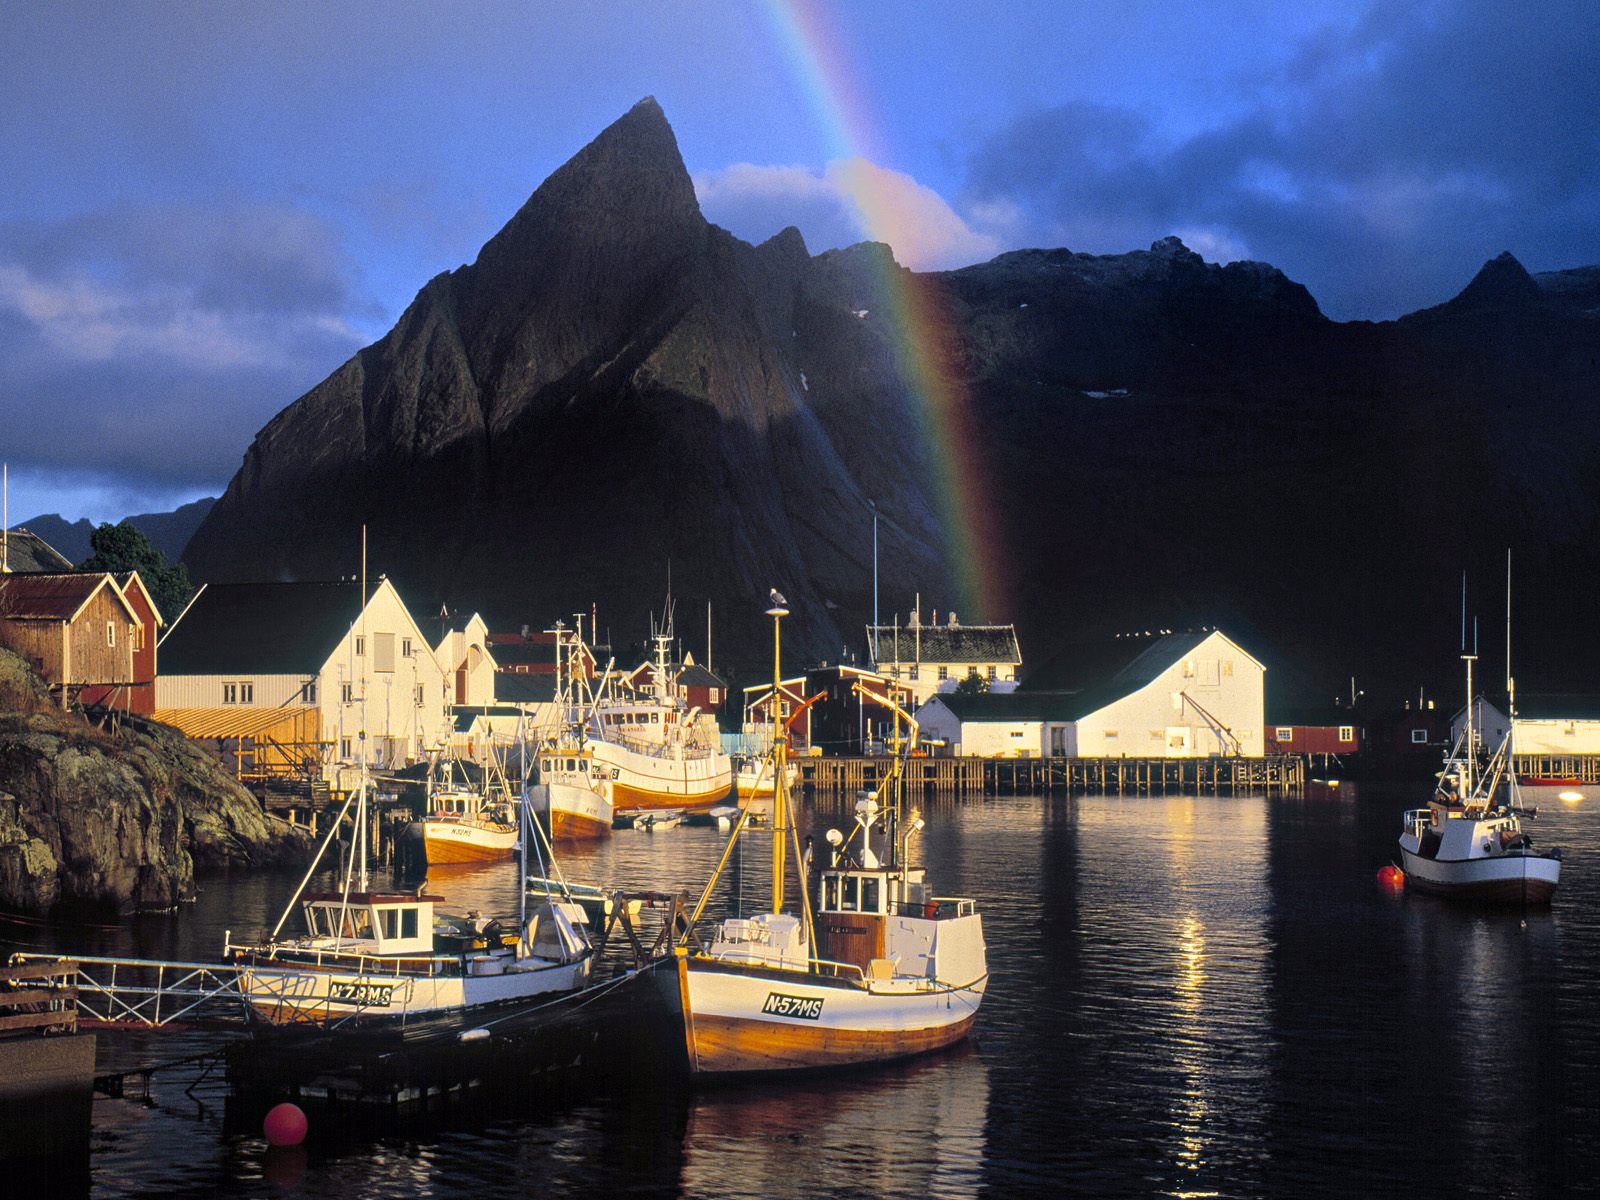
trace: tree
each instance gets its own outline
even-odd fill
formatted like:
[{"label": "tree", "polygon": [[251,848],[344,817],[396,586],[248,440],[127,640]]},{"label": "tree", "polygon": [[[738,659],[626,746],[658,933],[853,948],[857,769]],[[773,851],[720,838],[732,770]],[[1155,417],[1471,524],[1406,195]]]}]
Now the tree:
[{"label": "tree", "polygon": [[962,695],[978,695],[988,693],[990,689],[989,680],[978,674],[977,670],[973,670],[955,686],[955,693]]},{"label": "tree", "polygon": [[195,592],[183,563],[168,565],[164,553],[152,545],[146,535],[126,520],[116,525],[103,523],[90,534],[91,556],[78,565],[80,570],[104,571],[116,574],[137,570],[166,622],[174,621]]}]

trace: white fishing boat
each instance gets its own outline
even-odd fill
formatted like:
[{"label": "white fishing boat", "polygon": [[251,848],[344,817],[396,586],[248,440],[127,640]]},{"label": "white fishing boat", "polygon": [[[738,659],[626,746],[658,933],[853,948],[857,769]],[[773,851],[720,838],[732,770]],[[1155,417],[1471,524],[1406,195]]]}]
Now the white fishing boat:
[{"label": "white fishing boat", "polygon": [[559,714],[557,728],[538,743],[534,756],[534,782],[528,791],[530,802],[554,840],[594,839],[610,834],[615,818],[610,770],[598,763],[583,734],[585,714],[593,705],[584,668],[588,652],[578,631],[568,630],[560,621],[549,632],[555,636],[557,677],[556,706]]},{"label": "white fishing boat", "polygon": [[[734,760],[735,772],[735,793],[739,807],[745,807],[752,803],[770,802],[775,791],[772,757],[769,753],[741,755]],[[784,780],[786,788],[793,794],[799,779],[798,766],[791,762],[784,767]]]},{"label": "white fishing boat", "polygon": [[[905,1057],[949,1045],[965,1036],[975,1020],[988,980],[982,921],[973,899],[937,896],[921,868],[910,864],[911,843],[924,824],[916,813],[904,813],[904,755],[879,791],[858,801],[852,832],[829,831],[830,862],[820,874],[820,893],[813,904],[785,780],[786,737],[774,739],[773,869],[771,911],[722,921],[709,942],[689,941],[747,820],[743,814],[674,954],[673,971],[663,973],[664,993],[680,1017],[687,1068],[697,1077],[847,1067]],[[788,851],[792,850],[799,870],[799,912],[784,912]],[[778,623],[787,612],[781,596],[773,592],[775,682],[778,677]],[[915,746],[915,721],[890,701],[884,701],[912,730],[906,753]]]},{"label": "white fishing boat", "polygon": [[732,758],[722,749],[714,717],[686,707],[672,692],[669,650],[672,640],[670,627],[655,635],[654,679],[648,694],[629,697],[616,695],[603,679],[597,699],[584,715],[583,739],[600,769],[611,776],[613,806],[619,819],[659,810],[702,813],[725,802],[733,786]]},{"label": "white fishing boat", "polygon": [[455,780],[454,764],[446,760],[429,773],[424,817],[410,825],[409,832],[420,841],[426,863],[434,865],[497,861],[513,857],[518,847],[518,831],[509,797],[493,802],[478,790]]},{"label": "white fishing boat", "polygon": [[[1560,881],[1562,849],[1536,850],[1523,824],[1537,812],[1521,805],[1517,780],[1511,768],[1512,736],[1510,729],[1482,768],[1479,764],[1480,735],[1475,725],[1476,699],[1472,683],[1475,654],[1463,653],[1467,679],[1466,725],[1452,749],[1428,807],[1406,811],[1399,843],[1406,886],[1416,891],[1475,901],[1528,904],[1549,904]],[[1510,727],[1515,725],[1514,685],[1508,677]]]},{"label": "white fishing boat", "polygon": [[[224,940],[224,959],[239,968],[239,987],[255,1016],[270,1024],[371,1022],[433,1016],[503,1005],[582,988],[590,976],[593,952],[582,908],[568,897],[550,898],[531,906],[524,892],[517,916],[504,923],[477,917],[451,918],[437,912],[441,897],[419,890],[411,895],[370,889],[364,849],[369,832],[366,778],[355,794],[349,856],[338,891],[306,893],[305,889],[353,803],[348,798],[300,886],[270,935],[253,944]],[[305,927],[299,935],[279,936],[298,905]],[[523,822],[531,830],[531,816],[524,811]]]}]

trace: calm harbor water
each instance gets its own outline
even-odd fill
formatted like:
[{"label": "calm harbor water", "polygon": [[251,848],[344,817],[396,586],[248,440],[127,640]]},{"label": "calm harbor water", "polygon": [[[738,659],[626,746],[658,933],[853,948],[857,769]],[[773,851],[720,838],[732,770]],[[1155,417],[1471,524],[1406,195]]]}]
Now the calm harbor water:
[{"label": "calm harbor water", "polygon": [[[984,909],[992,982],[973,1040],[951,1053],[868,1073],[667,1095],[562,1100],[512,1113],[447,1117],[420,1128],[353,1136],[325,1130],[304,1150],[268,1150],[261,1137],[224,1128],[221,1084],[184,1067],[157,1074],[152,1105],[97,1098],[89,1178],[94,1195],[399,1196],[583,1195],[940,1197],[1038,1195],[1287,1197],[1387,1194],[1505,1197],[1573,1195],[1600,1185],[1600,789],[1577,805],[1538,795],[1537,840],[1568,848],[1564,881],[1553,909],[1529,912],[1462,909],[1431,898],[1384,894],[1374,872],[1393,857],[1399,814],[1422,790],[1377,785],[1286,799],[1207,797],[1019,797],[932,807],[921,850],[942,893],[976,895]],[[79,951],[213,960],[224,934],[270,925],[295,879],[255,876],[208,880],[197,904],[120,929],[53,931],[0,921],[0,938]],[[653,835],[628,832],[563,859],[569,878],[696,891],[722,848],[716,830],[684,828]],[[101,1034],[101,1069],[176,1059],[216,1044],[216,1033]],[[431,878],[455,909],[511,910],[516,871],[499,865]],[[766,862],[754,843],[744,864],[744,901],[759,901]]]}]

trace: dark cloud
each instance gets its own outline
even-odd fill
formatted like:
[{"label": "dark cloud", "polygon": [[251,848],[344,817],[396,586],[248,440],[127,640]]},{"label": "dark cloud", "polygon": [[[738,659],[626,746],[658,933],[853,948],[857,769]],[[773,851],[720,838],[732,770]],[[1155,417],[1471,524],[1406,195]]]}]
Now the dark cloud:
[{"label": "dark cloud", "polygon": [[328,373],[367,340],[353,322],[365,309],[352,282],[355,275],[333,229],[309,213],[261,205],[185,205],[107,209],[52,223],[12,222],[0,228],[0,416],[6,432],[6,456],[42,478],[50,472],[150,491],[217,491],[233,473],[252,435],[269,417]]},{"label": "dark cloud", "polygon": [[1352,29],[1311,38],[1280,73],[1251,81],[1242,110],[1211,129],[1176,137],[1164,134],[1163,115],[1078,103],[1029,114],[989,141],[973,158],[966,201],[976,210],[1009,214],[1008,241],[1054,244],[1098,252],[1120,252],[1171,232],[1273,263],[1308,285],[1331,316],[1390,317],[1448,298],[1492,255],[1509,248],[1534,270],[1600,261],[1600,30],[1600,9],[1585,1],[1516,6],[1472,1],[1446,4],[1379,4]]}]

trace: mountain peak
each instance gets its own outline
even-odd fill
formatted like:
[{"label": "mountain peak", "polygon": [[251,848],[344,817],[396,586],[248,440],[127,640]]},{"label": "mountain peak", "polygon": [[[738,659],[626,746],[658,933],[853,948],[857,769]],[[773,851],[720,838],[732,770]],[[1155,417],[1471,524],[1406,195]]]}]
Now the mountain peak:
[{"label": "mountain peak", "polygon": [[1544,299],[1542,291],[1520,262],[1508,251],[1503,251],[1484,265],[1464,289],[1449,303],[1458,307],[1480,308],[1535,305],[1542,304]]},{"label": "mountain peak", "polygon": [[513,218],[484,247],[478,262],[492,269],[505,264],[518,273],[553,240],[603,244],[652,239],[652,232],[669,235],[704,226],[703,217],[671,126],[654,98],[646,96],[610,125],[541,184]]}]

